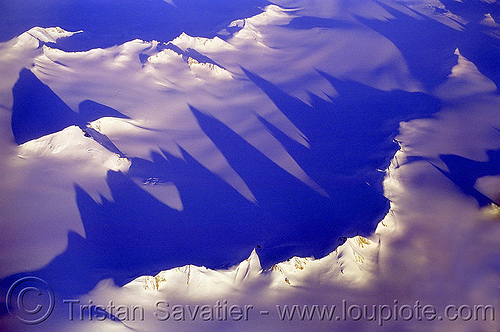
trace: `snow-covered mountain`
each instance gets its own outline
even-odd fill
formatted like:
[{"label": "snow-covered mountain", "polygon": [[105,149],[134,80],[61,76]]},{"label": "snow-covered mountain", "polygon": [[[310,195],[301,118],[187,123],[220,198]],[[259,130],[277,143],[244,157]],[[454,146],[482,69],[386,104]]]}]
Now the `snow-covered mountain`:
[{"label": "snow-covered mountain", "polygon": [[[50,319],[34,327],[43,330],[243,330],[370,330],[386,327],[393,330],[426,329],[495,330],[494,319],[467,319],[467,308],[496,305],[498,283],[500,150],[498,46],[498,4],[484,1],[350,1],[274,0],[254,15],[238,18],[210,35],[192,36],[184,32],[169,40],[130,39],[111,46],[70,51],[71,40],[86,38],[86,31],[69,32],[59,27],[36,27],[0,45],[0,140],[3,156],[0,160],[0,220],[5,231],[0,242],[0,288],[8,302],[10,285],[21,277],[32,274],[49,282],[59,300]],[[335,306],[344,312],[294,319],[282,314],[286,304],[291,308]],[[375,317],[352,318],[361,307],[386,306],[399,313],[402,319]],[[434,319],[406,318],[403,307],[418,307],[417,303],[437,309]],[[30,331],[12,315],[0,310],[0,326]],[[117,313],[111,302],[124,308],[137,307],[145,319],[132,319],[128,311]],[[172,13],[183,12],[189,1],[163,1]],[[463,311],[453,320],[444,311],[453,305]]]}]

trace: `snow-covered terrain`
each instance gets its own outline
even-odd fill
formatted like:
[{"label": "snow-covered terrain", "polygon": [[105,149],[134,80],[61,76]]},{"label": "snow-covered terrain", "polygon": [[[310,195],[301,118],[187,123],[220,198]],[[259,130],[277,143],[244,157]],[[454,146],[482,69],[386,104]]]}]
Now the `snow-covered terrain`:
[{"label": "snow-covered terrain", "polygon": [[[222,330],[235,331],[328,330],[421,330],[496,331],[496,319],[476,319],[465,310],[452,320],[445,316],[450,305],[458,307],[491,306],[498,311],[500,212],[500,100],[497,90],[500,77],[494,61],[499,44],[497,3],[440,1],[355,1],[275,0],[256,15],[235,20],[212,37],[191,36],[184,32],[172,40],[133,40],[114,46],[70,53],[57,44],[86,32],[36,27],[0,45],[0,141],[3,155],[0,161],[0,221],[3,230],[0,242],[0,270],[2,298],[16,278],[32,274],[47,280],[56,293],[55,313],[40,325],[24,325],[0,309],[0,326],[15,330],[107,331]],[[389,316],[351,318],[357,311],[325,317],[281,319],[283,306],[359,306],[414,307],[415,302],[438,310],[432,320]],[[114,311],[110,301],[125,308],[138,307],[139,318]],[[165,6],[183,7],[183,1],[165,1]],[[479,9],[468,16],[462,5]],[[102,309],[96,317],[89,313],[97,305]],[[345,226],[327,226],[348,218]],[[375,225],[366,224],[381,214]],[[356,226],[365,227],[354,237]],[[312,219],[301,220],[300,211]]]}]

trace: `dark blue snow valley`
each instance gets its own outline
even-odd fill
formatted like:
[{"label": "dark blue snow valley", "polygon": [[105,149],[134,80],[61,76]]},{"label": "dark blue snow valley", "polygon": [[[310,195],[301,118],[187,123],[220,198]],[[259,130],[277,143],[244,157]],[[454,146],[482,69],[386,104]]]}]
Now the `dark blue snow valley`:
[{"label": "dark blue snow valley", "polygon": [[[23,275],[34,275],[45,279],[60,296],[75,296],[89,292],[100,280],[112,278],[117,285],[122,285],[140,276],[187,264],[203,265],[212,268],[224,268],[242,262],[255,247],[264,269],[293,256],[321,257],[335,249],[344,236],[369,235],[388,210],[389,202],[383,195],[382,181],[390,161],[398,147],[393,141],[401,121],[432,116],[441,109],[441,102],[425,92],[383,91],[355,82],[339,79],[320,72],[340,94],[328,101],[315,97],[309,105],[285,93],[276,86],[240,64],[246,74],[307,137],[311,145],[309,149],[293,141],[264,119],[260,119],[310,177],[324,189],[330,197],[319,194],[280,168],[222,123],[207,115],[203,109],[190,108],[201,127],[224,155],[232,167],[244,180],[256,198],[257,204],[247,200],[220,178],[207,170],[184,150],[183,160],[164,152],[152,155],[152,161],[134,158],[128,174],[109,171],[107,179],[113,198],[97,203],[79,186],[75,184],[75,196],[87,238],[70,231],[67,250],[40,270],[16,274],[0,281],[1,290]],[[83,30],[87,33],[58,41],[57,47],[70,51],[110,46],[134,39],[169,41],[184,31],[192,35],[211,37],[232,20],[257,14],[267,1],[176,1],[176,8],[160,0],[140,1],[104,1],[98,5],[89,1],[31,1],[5,1],[0,8],[0,40],[7,40],[35,26],[60,26],[67,30]],[[391,40],[402,52],[414,77],[430,90],[444,81],[457,61],[454,51],[459,46],[462,54],[475,62],[479,70],[498,85],[500,81],[500,47],[473,47],[469,42],[499,46],[498,40],[482,33],[476,18],[491,8],[475,7],[475,11],[460,13],[472,22],[464,31],[456,31],[428,19],[419,20],[387,8],[396,18],[383,22],[358,18],[363,23]],[[90,100],[81,102],[78,114],[74,112],[52,91],[25,68],[13,90],[14,98],[12,125],[15,141],[19,144],[61,130],[70,125],[77,125],[84,129],[87,123],[103,116],[125,117],[118,111]],[[481,163],[482,171],[476,174],[460,172],[460,166],[474,163],[455,156],[442,156],[444,162],[452,166],[446,175],[464,191],[485,204],[484,198],[473,191],[472,185],[478,176],[498,173],[498,151],[492,151],[490,163]],[[173,182],[179,190],[184,210],[178,211],[164,205],[133,182],[131,178],[154,179],[153,183]],[[307,18],[291,22],[288,28],[303,29],[315,27],[350,29],[348,24]],[[122,154],[110,141],[94,133],[87,133],[111,151]]]}]

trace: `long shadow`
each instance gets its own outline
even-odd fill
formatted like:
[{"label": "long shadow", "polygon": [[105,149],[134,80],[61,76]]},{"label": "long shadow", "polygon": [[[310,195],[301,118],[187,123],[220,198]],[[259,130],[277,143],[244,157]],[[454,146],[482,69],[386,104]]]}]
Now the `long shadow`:
[{"label": "long shadow", "polygon": [[[174,182],[178,188],[184,205],[184,212],[176,211],[163,204],[141,189],[126,176],[120,173],[108,172],[108,184],[112,190],[113,203],[102,198],[102,204],[97,203],[79,187],[75,187],[76,196],[87,239],[70,232],[68,249],[43,269],[28,273],[45,279],[59,293],[67,295],[83,294],[91,290],[100,279],[111,278],[120,286],[140,275],[156,273],[161,270],[187,264],[204,265],[213,268],[227,267],[246,258],[251,249],[260,246],[259,253],[264,267],[294,255],[314,255],[319,257],[331,250],[337,236],[350,230],[369,231],[373,225],[364,226],[362,215],[368,209],[362,208],[363,213],[358,212],[360,193],[340,185],[337,189],[343,193],[331,199],[321,196],[284,171],[220,122],[192,109],[201,126],[221,150],[238,173],[245,179],[259,202],[258,206],[246,200],[230,186],[204,168],[185,152],[182,160],[166,154],[167,159],[158,154],[152,154],[152,161],[134,159],[128,176],[141,179],[154,177],[163,182]],[[26,274],[19,274],[2,281],[5,285]],[[367,201],[373,201],[373,197],[365,197]]]},{"label": "long shadow", "polygon": [[[376,169],[384,167],[398,147],[391,141],[397,130],[399,121],[410,118],[428,116],[440,108],[436,100],[422,93],[384,92],[357,83],[340,81],[323,73],[341,95],[328,101],[315,98],[310,106],[282,92],[274,85],[247,71],[248,75],[308,137],[312,148],[308,149],[289,139],[265,120],[261,120],[311,177],[331,195],[330,199],[322,196],[283,170],[222,123],[197,109],[191,108],[202,128],[248,185],[257,199],[258,204],[247,201],[223,180],[210,172],[184,151],[182,160],[162,151],[163,155],[152,153],[152,161],[134,158],[128,175],[109,171],[108,182],[114,201],[101,198],[103,203],[97,203],[81,188],[75,187],[76,199],[86,233],[85,239],[74,233],[69,233],[67,250],[42,269],[28,273],[46,279],[58,293],[69,295],[82,294],[91,290],[100,279],[111,278],[120,286],[140,275],[154,274],[161,270],[188,264],[204,265],[213,268],[227,267],[246,258],[251,250],[257,246],[264,268],[295,255],[320,257],[334,249],[339,237],[369,233],[388,208],[388,201],[384,198],[381,185],[383,174]],[[177,186],[184,206],[182,213],[170,208],[139,187],[131,178],[146,182],[151,177],[158,179],[156,183],[172,182]],[[116,111],[91,102],[85,102],[79,107],[83,118],[91,120],[106,114],[121,116]],[[2,280],[4,287],[24,273]],[[41,84],[42,97],[53,93]]]},{"label": "long shadow", "polygon": [[[227,267],[245,259],[257,244],[259,233],[264,233],[254,224],[259,224],[256,205],[245,199],[230,186],[207,170],[185,152],[182,160],[169,156],[169,161],[157,154],[153,155],[153,162],[135,159],[130,174],[140,178],[142,173],[157,176],[177,184],[183,200],[185,212],[180,212],[168,207],[140,188],[128,177],[121,173],[109,171],[108,182],[113,198],[111,202],[102,197],[102,203],[97,203],[81,188],[75,186],[76,198],[86,235],[85,239],[74,233],[68,235],[68,249],[45,267],[39,270],[13,275],[1,281],[0,288],[5,288],[22,276],[33,275],[42,278],[50,284],[56,293],[62,296],[74,296],[89,292],[101,280],[111,277],[117,285],[122,285],[141,275],[154,274],[165,269],[189,264],[204,265],[214,268]],[[244,223],[243,218],[248,218],[252,222]]]},{"label": "long shadow", "polygon": [[[260,236],[259,253],[264,267],[296,255],[321,257],[334,248],[337,237],[344,235],[367,234],[372,230],[375,220],[386,208],[385,200],[380,194],[365,184],[332,175],[331,197],[327,198],[319,194],[283,170],[227,127],[215,119],[193,108],[193,112],[197,118],[202,128],[225,156],[230,164],[243,178],[257,199],[260,218],[259,225],[263,232]],[[308,151],[305,149],[303,157],[307,158]],[[252,221],[242,216],[245,223]]]},{"label": "long shadow", "polygon": [[478,203],[481,207],[494,203],[499,204],[500,197],[488,197],[473,187],[478,179],[485,176],[495,176],[500,175],[500,150],[488,150],[487,153],[488,157],[488,161],[484,162],[479,162],[455,155],[440,155],[440,159],[446,164],[448,171],[443,170],[439,167],[434,165],[438,170],[459,187],[462,192],[476,199]]},{"label": "long shadow", "polygon": [[321,73],[339,93],[339,96],[328,101],[312,96],[312,107],[287,94],[271,83],[250,72],[245,70],[248,77],[265,92],[277,106],[308,138],[311,148],[307,149],[289,140],[275,128],[264,122],[310,176],[320,184],[329,194],[336,194],[329,186],[335,186],[335,178],[349,179],[361,183],[369,182],[371,187],[382,193],[381,185],[384,174],[376,169],[386,169],[398,147],[392,140],[397,134],[400,121],[406,121],[416,118],[428,117],[440,110],[441,105],[438,100],[424,93],[411,93],[397,90],[389,92],[381,91],[356,82],[338,80],[324,73]]},{"label": "long shadow", "polygon": [[457,14],[468,22],[460,32],[434,20],[414,12],[420,19],[414,18],[381,3],[385,10],[396,18],[385,21],[365,19],[367,18],[357,17],[359,21],[389,39],[400,50],[407,61],[411,73],[424,84],[426,88],[433,89],[446,80],[457,60],[454,50],[458,47],[461,54],[475,64],[480,72],[492,80],[500,88],[500,40],[486,33],[488,29],[480,23],[488,12],[499,19],[500,7],[498,3],[489,4],[482,1],[467,1],[459,2],[451,0],[441,1],[452,13]]},{"label": "long shadow", "polygon": [[128,118],[125,115],[109,107],[89,100],[86,100],[79,104],[79,112],[77,113],[72,110],[46,85],[41,82],[29,69],[24,69],[20,72],[20,76],[13,89],[13,96],[14,98],[11,125],[14,139],[17,144],[21,144],[33,139],[58,132],[71,125],[76,125],[85,130],[87,124],[102,117],[106,117]]},{"label": "long shadow", "polygon": [[[383,176],[374,169],[389,158],[396,147],[391,141],[391,133],[395,132],[399,118],[408,118],[410,109],[422,116],[438,107],[423,94],[385,93],[358,84],[342,82],[330,78],[341,95],[335,102],[315,101],[312,108],[281,92],[276,87],[252,77],[310,139],[311,149],[306,149],[279,135],[277,130],[267,123],[293,156],[316,181],[330,193],[330,199],[320,195],[283,170],[222,123],[198,110],[192,109],[201,127],[225,156],[231,165],[247,183],[257,199],[258,204],[247,201],[229,185],[206,169],[184,151],[182,160],[163,152],[166,157],[156,153],[152,153],[152,161],[134,159],[128,176],[109,171],[108,182],[114,201],[103,199],[101,204],[97,203],[79,187],[75,187],[76,197],[87,238],[71,233],[67,250],[44,268],[30,273],[45,279],[60,293],[69,295],[87,293],[100,280],[111,277],[119,286],[140,275],[153,274],[164,269],[187,264],[204,265],[213,268],[226,267],[245,259],[252,248],[257,247],[264,268],[295,255],[320,257],[334,248],[338,237],[369,233],[388,207],[388,201],[383,197],[380,183]],[[137,186],[130,178],[146,181],[150,176],[158,179],[158,183],[173,182],[178,188],[184,207],[182,212],[170,208]],[[20,274],[4,280],[5,286]],[[366,101],[358,101],[360,94],[366,97]]]},{"label": "long shadow", "polygon": [[[383,173],[376,170],[385,168],[398,147],[392,142],[400,121],[430,116],[442,107],[438,101],[426,94],[397,91],[385,92],[358,83],[343,81],[321,73],[340,94],[328,101],[312,96],[311,106],[281,91],[278,87],[250,72],[245,71],[249,78],[262,89],[277,106],[309,139],[310,149],[294,142],[264,119],[260,119],[307,173],[331,195],[330,199],[320,195],[281,169],[221,122],[196,109],[191,108],[201,127],[217,146],[255,195],[259,204],[247,201],[229,185],[210,172],[183,150],[183,160],[164,152],[152,154],[152,160],[134,159],[128,175],[109,171],[107,180],[114,200],[108,201],[103,196],[98,204],[81,187],[75,186],[75,194],[87,238],[70,231],[66,251],[40,270],[17,274],[0,280],[0,290],[5,291],[18,277],[35,275],[47,281],[59,295],[66,297],[88,293],[101,279],[110,278],[119,286],[139,276],[186,264],[204,265],[213,268],[227,267],[246,258],[253,247],[257,247],[264,268],[295,255],[320,257],[334,248],[339,237],[370,233],[389,205],[382,192]],[[74,113],[28,70],[21,72],[20,85],[15,85],[13,127],[17,143],[58,131],[72,124],[82,125],[101,116],[124,117],[113,110],[89,101],[80,104],[80,114]],[[415,47],[402,41],[402,34],[386,31],[410,61],[413,73],[431,88],[443,80],[454,60],[448,57],[453,43],[445,43],[439,51],[424,52],[424,61],[409,53]],[[499,174],[499,151],[491,151],[489,163],[482,163],[455,156],[442,156],[450,171],[447,176],[466,192],[480,200],[473,190],[473,185],[480,176]],[[184,205],[183,212],[168,208],[130,179],[145,180],[151,177],[159,179],[159,183],[173,182],[177,187]],[[295,21],[295,28],[308,28],[312,26],[335,28],[336,22],[310,21]],[[437,37],[426,44],[426,48],[434,47],[441,39]],[[428,75],[424,72],[440,66],[446,69]],[[386,29],[384,23],[365,22],[379,29]],[[115,35],[108,40],[100,39],[105,44],[119,40]],[[417,35],[422,32],[410,24],[410,31]],[[441,55],[428,64],[424,63],[434,55]],[[88,9],[83,11],[84,17],[94,13]],[[415,23],[408,18],[401,16],[405,23]],[[442,31],[434,26],[423,29]],[[103,13],[98,22],[110,13]]]},{"label": "long shadow", "polygon": [[381,3],[379,3],[383,8],[396,18],[385,21],[368,19],[361,17],[357,17],[358,20],[370,28],[376,31],[391,41],[404,56],[408,64],[411,74],[421,82],[429,89],[433,89],[446,80],[457,60],[457,56],[453,53],[458,45],[458,41],[460,37],[460,32],[415,12],[421,19],[417,19]]},{"label": "long shadow", "polygon": [[71,125],[79,124],[80,120],[78,114],[72,111],[49,87],[45,85],[29,70],[23,69],[20,73],[19,79],[14,86],[13,91],[14,100],[11,124],[16,144],[21,144],[33,139],[39,138],[45,135],[57,132]]}]

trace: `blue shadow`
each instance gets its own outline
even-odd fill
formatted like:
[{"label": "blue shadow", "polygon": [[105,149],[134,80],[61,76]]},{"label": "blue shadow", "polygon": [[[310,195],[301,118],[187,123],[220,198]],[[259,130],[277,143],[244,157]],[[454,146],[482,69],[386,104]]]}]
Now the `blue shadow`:
[{"label": "blue shadow", "polygon": [[87,123],[94,121],[102,117],[107,117],[128,118],[127,116],[107,106],[88,100],[83,101],[79,105],[79,112],[77,113],[70,109],[48,86],[44,84],[28,69],[23,69],[20,73],[19,79],[14,86],[13,91],[14,100],[12,113],[11,124],[14,139],[17,144],[21,144],[34,139],[60,131],[69,126],[74,125],[79,126],[82,130],[86,130]]}]

